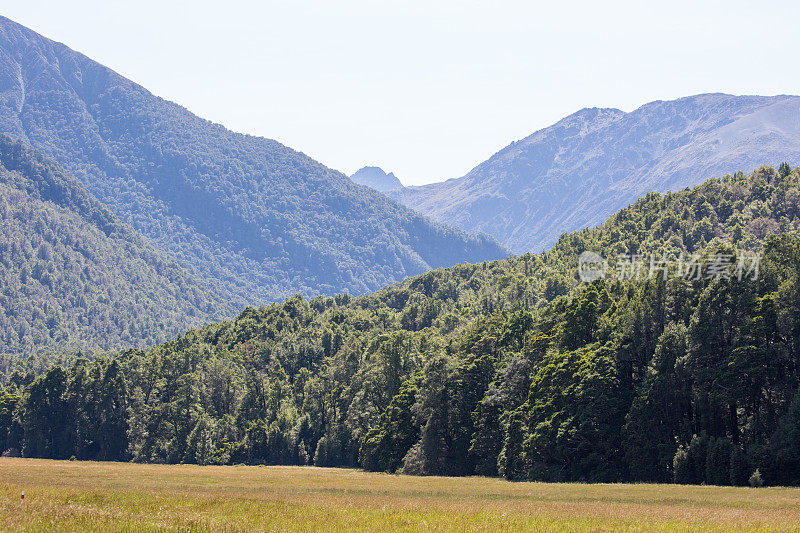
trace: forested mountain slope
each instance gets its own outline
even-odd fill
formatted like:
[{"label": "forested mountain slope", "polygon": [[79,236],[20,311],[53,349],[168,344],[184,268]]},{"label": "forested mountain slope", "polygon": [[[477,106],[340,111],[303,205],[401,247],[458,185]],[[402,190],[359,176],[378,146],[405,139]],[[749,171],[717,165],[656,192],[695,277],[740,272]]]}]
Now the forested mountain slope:
[{"label": "forested mountain slope", "polygon": [[79,350],[90,351],[149,346],[173,337],[187,328],[233,312],[209,288],[196,281],[172,260],[146,244],[130,227],[123,223],[56,164],[18,142],[0,134],[0,323],[0,354],[64,353]]},{"label": "forested mountain slope", "polygon": [[630,113],[614,109],[584,109],[503,149],[461,178],[392,192],[391,196],[422,213],[469,231],[485,231],[516,253],[538,252],[552,245],[563,233],[597,225],[613,213],[648,192],[665,192],[699,184],[706,177],[751,169],[763,164],[800,161],[800,96],[736,96],[721,94],[704,94],[671,101],[651,102]]},{"label": "forested mountain slope", "polygon": [[[236,320],[205,326],[147,351],[132,350],[95,362],[80,360],[68,368],[55,367],[43,376],[14,374],[0,402],[0,447],[20,450],[24,455],[166,462],[356,465],[372,470],[427,474],[484,474],[516,479],[611,481],[625,480],[732,483],[800,484],[800,236],[800,170],[784,165],[708,181],[693,189],[663,195],[652,193],[616,214],[600,227],[563,236],[550,252],[433,271],[364,297],[294,298],[267,307],[246,309]],[[670,268],[669,275],[615,276],[621,262],[653,252],[676,261],[681,257],[702,268],[696,276]],[[588,250],[609,258],[613,269],[606,278],[583,284],[576,279],[577,257]]]},{"label": "forested mountain slope", "polygon": [[56,160],[81,181],[94,196],[158,248],[172,255],[182,266],[239,307],[297,293],[312,295],[340,292],[363,293],[435,267],[504,257],[507,252],[488,237],[473,237],[435,223],[369,189],[354,185],[347,177],[275,141],[231,132],[163,99],[86,57],[0,16],[0,132],[22,140]]}]

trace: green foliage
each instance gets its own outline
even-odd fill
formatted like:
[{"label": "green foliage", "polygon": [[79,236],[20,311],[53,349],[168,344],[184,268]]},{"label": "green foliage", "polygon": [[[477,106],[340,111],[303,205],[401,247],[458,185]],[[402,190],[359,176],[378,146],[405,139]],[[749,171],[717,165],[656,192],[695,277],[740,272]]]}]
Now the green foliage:
[{"label": "green foliage", "polygon": [[28,365],[37,366],[32,357],[72,351],[105,351],[130,346],[146,346],[173,337],[186,328],[222,314],[221,301],[171,260],[150,247],[128,226],[124,224],[54,163],[21,144],[0,135],[0,302],[4,311],[0,317],[0,336],[4,353],[19,356],[0,372],[7,375],[15,369],[27,370]]},{"label": "green foliage", "polygon": [[600,481],[617,480],[620,476],[620,431],[624,421],[624,404],[612,349],[592,344],[576,351],[563,352],[546,361],[534,379],[530,390],[528,420],[530,431],[525,444],[525,453],[534,478],[555,481],[573,480]]},{"label": "green foliage", "polygon": [[0,396],[0,447],[3,451],[17,448],[19,444],[15,438],[14,431],[15,420],[13,415],[15,410],[21,399],[20,395],[5,390]]},{"label": "green foliage", "polygon": [[776,478],[777,483],[795,485],[800,484],[800,392],[798,392],[771,438],[771,447],[775,457],[776,467]]},{"label": "green foliage", "polygon": [[689,386],[691,382],[677,363],[686,353],[686,327],[681,323],[669,323],[659,338],[653,356],[639,386],[639,390],[630,407],[623,430],[623,437],[630,478],[637,481],[652,480],[664,482],[672,481],[673,460],[677,452],[676,435],[686,435],[685,415],[691,404]]},{"label": "green foliage", "polygon": [[707,456],[708,452],[708,438],[704,435],[694,435],[688,443],[680,446],[674,458],[674,479],[675,483],[684,484],[699,484],[705,480]]},{"label": "green foliage", "polygon": [[498,471],[500,475],[509,480],[523,480],[530,476],[530,469],[525,460],[524,445],[527,428],[524,421],[526,417],[522,411],[517,410],[511,413],[502,449],[497,459]]},{"label": "green foliage", "polygon": [[417,441],[419,437],[419,428],[415,422],[412,410],[416,400],[419,379],[415,378],[406,382],[381,415],[378,425],[367,433],[361,446],[359,461],[366,470],[393,472],[399,468],[406,453]]},{"label": "green foliage", "polygon": [[45,375],[39,378],[28,387],[20,407],[20,419],[23,420],[24,442],[22,452],[25,456],[40,457],[56,459],[63,459],[68,457],[69,444],[70,420],[65,394],[67,385],[66,373],[59,367],[54,367]]},{"label": "green foliage", "polygon": [[[799,184],[797,169],[784,176],[767,167],[750,176],[731,176],[671,195],[649,195],[596,229],[565,235],[551,252],[432,271],[366,296],[294,297],[266,307],[245,309],[236,319],[201,327],[148,350],[129,350],[95,362],[74,363],[67,372],[54,369],[36,379],[17,373],[8,380],[6,402],[23,434],[17,438],[25,455],[117,459],[154,462],[357,465],[373,470],[431,475],[500,475],[510,479],[613,481],[627,480],[688,483],[743,484],[757,468],[765,484],[797,483],[800,362],[800,239],[794,232],[798,219],[786,209],[785,196]],[[744,250],[764,252],[758,276],[714,276],[600,280],[580,285],[576,277],[578,255],[589,248],[614,260],[615,253],[692,252],[707,268],[725,253],[735,265]],[[709,223],[714,235],[702,249],[694,241],[692,226],[701,219]],[[545,281],[551,276],[570,281],[563,295]],[[742,230],[736,246],[726,241],[735,226]],[[51,407],[63,416],[47,419]]]},{"label": "green foliage", "polygon": [[733,446],[730,459],[730,484],[736,486],[743,486],[747,484],[750,472],[750,468],[747,456],[744,450],[739,446]]},{"label": "green foliage", "polygon": [[710,439],[707,452],[705,479],[708,484],[717,485],[727,485],[731,483],[731,459],[733,448],[731,441],[727,438],[722,438]]}]

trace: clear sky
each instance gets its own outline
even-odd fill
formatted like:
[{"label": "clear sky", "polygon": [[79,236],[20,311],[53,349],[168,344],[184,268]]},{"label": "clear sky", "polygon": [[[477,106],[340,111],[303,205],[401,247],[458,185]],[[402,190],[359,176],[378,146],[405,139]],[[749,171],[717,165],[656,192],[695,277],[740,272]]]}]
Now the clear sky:
[{"label": "clear sky", "polygon": [[629,111],[649,101],[706,92],[771,95],[800,93],[799,42],[800,3],[793,1],[594,1],[588,2],[356,1],[126,0],[13,0],[4,4],[1,13],[47,36],[66,44],[199,115],[238,131],[274,138],[348,174],[365,165],[377,165],[395,173],[405,184],[420,184],[460,176],[504,146],[583,107],[615,107]]}]

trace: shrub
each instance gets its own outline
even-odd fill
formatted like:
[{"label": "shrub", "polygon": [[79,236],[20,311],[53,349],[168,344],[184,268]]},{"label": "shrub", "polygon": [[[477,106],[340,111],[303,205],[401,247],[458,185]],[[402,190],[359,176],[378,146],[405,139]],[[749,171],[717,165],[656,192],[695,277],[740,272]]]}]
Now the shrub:
[{"label": "shrub", "polygon": [[688,446],[682,445],[678,448],[673,460],[673,470],[675,483],[682,484],[686,484],[691,483],[692,476],[690,471],[688,451],[687,450]]},{"label": "shrub", "polygon": [[748,481],[751,487],[763,487],[764,483],[759,470],[760,469],[756,469],[750,477]]},{"label": "shrub", "polygon": [[425,475],[426,473],[424,465],[424,456],[421,442],[418,442],[412,446],[405,456],[403,460],[401,469],[399,471],[400,474],[411,475]]}]

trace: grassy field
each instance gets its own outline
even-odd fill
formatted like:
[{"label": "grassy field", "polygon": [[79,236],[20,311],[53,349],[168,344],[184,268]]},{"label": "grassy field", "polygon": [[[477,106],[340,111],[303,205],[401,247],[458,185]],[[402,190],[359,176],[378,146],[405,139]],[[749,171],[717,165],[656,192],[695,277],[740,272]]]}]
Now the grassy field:
[{"label": "grassy field", "polygon": [[[337,531],[366,530],[584,530],[665,531],[706,530],[800,530],[800,488],[745,488],[651,485],[511,483],[488,478],[425,478],[366,473],[354,470],[290,467],[217,467],[146,465],[115,463],[72,462],[5,458],[0,459],[0,527],[4,530],[39,530],[43,529],[148,531],[153,530],[314,530]],[[20,491],[26,492],[24,507],[20,502]]]}]

